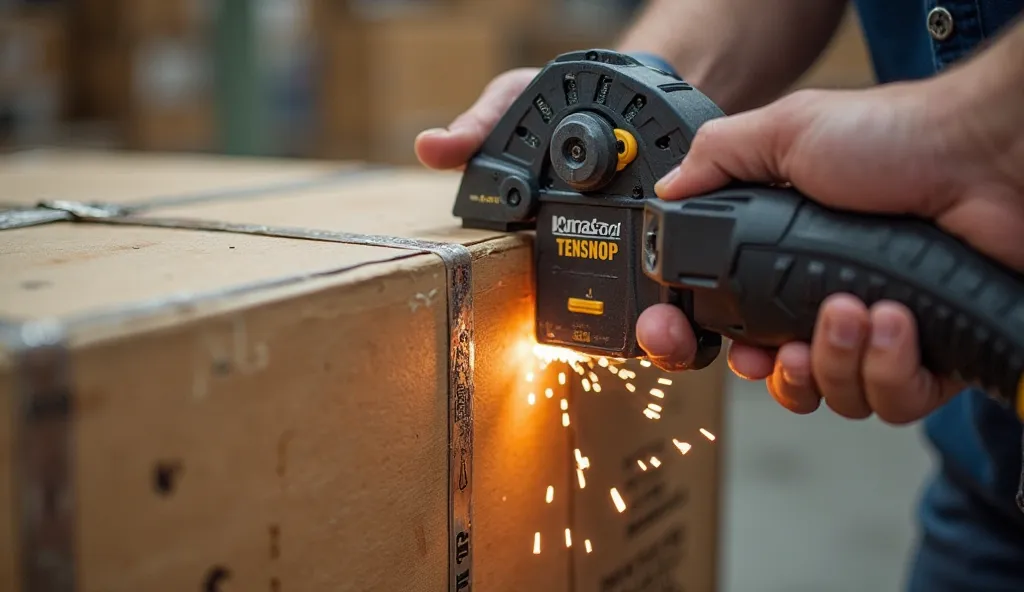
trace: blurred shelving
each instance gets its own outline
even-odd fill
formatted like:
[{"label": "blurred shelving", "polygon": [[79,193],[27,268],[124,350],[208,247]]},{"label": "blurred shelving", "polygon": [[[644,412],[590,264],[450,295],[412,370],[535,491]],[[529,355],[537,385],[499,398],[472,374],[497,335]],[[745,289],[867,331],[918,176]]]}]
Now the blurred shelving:
[{"label": "blurred shelving", "polygon": [[[643,1],[633,0],[0,0],[0,147],[7,149],[46,144],[97,145],[144,150],[189,151],[305,157],[351,158],[396,163],[413,163],[412,138],[422,128],[445,125],[472,103],[492,76],[515,66],[540,65],[561,52],[612,44]],[[870,71],[854,18],[850,18],[827,54],[800,85],[859,86],[870,83]]]}]

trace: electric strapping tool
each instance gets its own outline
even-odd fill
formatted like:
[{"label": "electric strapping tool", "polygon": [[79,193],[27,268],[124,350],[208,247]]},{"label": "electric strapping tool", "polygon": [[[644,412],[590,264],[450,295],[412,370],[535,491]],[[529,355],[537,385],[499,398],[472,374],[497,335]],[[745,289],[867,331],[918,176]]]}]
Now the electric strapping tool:
[{"label": "electric strapping tool", "polygon": [[982,388],[1024,416],[1024,278],[923,220],[837,211],[820,206],[788,188],[736,185],[697,198],[671,202],[657,200],[652,186],[684,158],[699,126],[724,114],[707,97],[675,75],[645,65],[627,55],[600,49],[563,54],[547,64],[512,106],[465,169],[453,211],[466,227],[508,231],[535,230],[536,337],[540,343],[568,347],[586,354],[622,358],[642,357],[634,326],[643,309],[665,301],[683,309],[700,343],[693,369],[705,367],[718,357],[723,336],[738,342],[773,348],[791,341],[810,341],[819,307],[828,295],[846,291],[871,304],[881,299],[899,301],[915,312],[924,366],[940,376],[959,377]]}]

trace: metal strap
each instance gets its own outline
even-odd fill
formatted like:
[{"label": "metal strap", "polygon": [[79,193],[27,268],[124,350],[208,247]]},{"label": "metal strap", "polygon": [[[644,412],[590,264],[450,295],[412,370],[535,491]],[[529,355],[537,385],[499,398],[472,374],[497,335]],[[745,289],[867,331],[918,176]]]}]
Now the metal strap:
[{"label": "metal strap", "polygon": [[391,167],[380,165],[368,165],[357,168],[345,169],[306,179],[217,191],[161,196],[123,204],[94,203],[60,200],[44,201],[28,207],[8,204],[0,205],[0,230],[21,228],[77,219],[78,215],[95,217],[108,216],[123,216],[139,213],[161,207],[180,206],[190,204],[251,198],[301,190],[354,180],[390,171]]},{"label": "metal strap", "polygon": [[11,350],[15,361],[15,391],[12,403],[16,447],[14,454],[18,530],[21,552],[21,590],[28,592],[72,592],[76,586],[75,547],[74,437],[71,419],[73,401],[68,355],[60,328],[50,323],[29,323],[18,326],[0,326],[0,337]]},{"label": "metal strap", "polygon": [[465,245],[381,235],[373,235],[303,228],[228,223],[194,219],[126,216],[115,210],[85,207],[64,202],[50,202],[45,206],[64,213],[77,222],[219,232],[320,241],[401,249],[417,253],[430,253],[440,257],[446,268],[447,286],[449,346],[448,358],[449,450],[449,591],[454,592],[472,591],[472,565],[473,555],[472,534],[474,356],[473,352],[474,330],[472,287],[472,255]]}]

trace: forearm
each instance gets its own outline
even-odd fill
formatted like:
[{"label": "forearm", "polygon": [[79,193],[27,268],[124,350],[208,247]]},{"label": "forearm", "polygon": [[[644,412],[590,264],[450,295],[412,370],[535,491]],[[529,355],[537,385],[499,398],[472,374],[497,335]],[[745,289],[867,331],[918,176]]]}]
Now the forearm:
[{"label": "forearm", "polygon": [[661,56],[670,62],[684,78],[706,94],[728,113],[750,109],[773,101],[810,67],[831,39],[844,13],[846,0],[651,0],[619,42],[618,50],[628,52],[650,52]]},{"label": "forearm", "polygon": [[1018,19],[971,58],[948,70],[931,82],[926,100],[930,109],[936,111],[934,119],[955,128],[954,138],[964,138],[964,143],[988,153],[993,165],[1016,184],[1021,193],[1018,197],[1024,199],[1024,141],[1024,35],[1024,17]]}]

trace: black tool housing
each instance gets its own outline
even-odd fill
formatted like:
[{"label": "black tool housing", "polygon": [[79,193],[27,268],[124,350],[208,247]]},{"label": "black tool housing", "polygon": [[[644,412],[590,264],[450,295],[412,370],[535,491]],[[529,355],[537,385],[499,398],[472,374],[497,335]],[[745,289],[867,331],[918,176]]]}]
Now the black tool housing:
[{"label": "black tool housing", "polygon": [[693,369],[704,367],[718,356],[722,337],[768,349],[813,338],[819,309],[828,296],[842,292],[855,295],[869,306],[882,300],[902,303],[914,316],[922,365],[939,376],[957,378],[981,387],[1024,419],[1024,275],[983,255],[928,221],[901,216],[870,215],[825,208],[792,189],[735,184],[696,198],[667,202],[654,197],[654,183],[684,158],[699,126],[722,114],[709,99],[678,78],[614,52],[596,50],[562,55],[545,67],[500,122],[466,170],[453,212],[469,227],[507,230],[536,229],[537,340],[592,354],[626,358],[644,355],[636,340],[635,325],[641,311],[660,301],[678,306],[688,318],[699,343]]},{"label": "black tool housing", "polygon": [[[562,54],[547,65],[513,104],[466,167],[453,211],[465,227],[507,231],[536,230],[536,337],[540,343],[566,346],[588,354],[624,358],[644,355],[636,340],[635,325],[641,311],[658,302],[673,301],[689,314],[693,311],[688,297],[670,293],[642,272],[642,238],[645,202],[654,198],[654,183],[683,159],[698,128],[706,121],[724,115],[712,101],[677,76],[648,67],[626,55],[603,49]],[[714,359],[720,342],[716,334],[701,334],[704,364]],[[629,160],[630,144],[635,141],[635,157]]]}]

